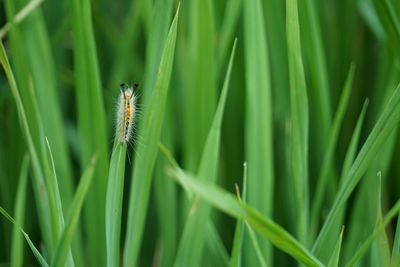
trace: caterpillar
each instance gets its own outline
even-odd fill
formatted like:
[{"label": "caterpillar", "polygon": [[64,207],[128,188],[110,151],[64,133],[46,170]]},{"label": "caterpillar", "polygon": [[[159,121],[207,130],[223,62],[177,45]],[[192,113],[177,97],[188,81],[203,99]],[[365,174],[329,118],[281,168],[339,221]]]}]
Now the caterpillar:
[{"label": "caterpillar", "polygon": [[118,140],[121,144],[127,144],[131,140],[132,136],[133,127],[135,119],[136,103],[137,98],[134,91],[138,86],[138,84],[134,84],[132,87],[124,83],[120,85],[120,94],[118,100],[117,111],[117,115],[116,136]]}]

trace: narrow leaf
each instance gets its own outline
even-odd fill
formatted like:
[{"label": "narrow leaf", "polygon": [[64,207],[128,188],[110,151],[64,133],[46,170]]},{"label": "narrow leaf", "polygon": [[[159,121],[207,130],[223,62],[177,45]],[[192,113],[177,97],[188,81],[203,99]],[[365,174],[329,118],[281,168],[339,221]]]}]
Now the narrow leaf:
[{"label": "narrow leaf", "polygon": [[51,266],[65,266],[65,262],[67,258],[67,255],[71,245],[76,229],[78,225],[80,214],[84,200],[90,187],[94,173],[95,165],[95,158],[93,158],[90,164],[83,173],[81,178],[71,205],[69,209],[69,213],[66,222],[65,226],[62,232],[61,237],[57,245],[55,252],[55,256],[53,259]]},{"label": "narrow leaf", "polygon": [[142,144],[137,149],[137,156],[135,160],[135,165],[133,169],[132,182],[130,193],[127,230],[124,252],[124,266],[135,266],[137,263],[143,231],[151,185],[151,180],[157,154],[158,150],[158,144],[160,137],[167,96],[173,63],[179,10],[179,6],[177,12],[171,26],[167,37],[162,55],[158,72],[158,77],[147,107],[144,112],[142,124],[138,134],[143,138]]}]

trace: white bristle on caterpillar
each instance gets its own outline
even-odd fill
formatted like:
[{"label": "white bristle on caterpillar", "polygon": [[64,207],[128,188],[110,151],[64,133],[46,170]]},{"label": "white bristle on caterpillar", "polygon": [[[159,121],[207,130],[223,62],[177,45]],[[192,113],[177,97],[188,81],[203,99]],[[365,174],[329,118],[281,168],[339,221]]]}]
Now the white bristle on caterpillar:
[{"label": "white bristle on caterpillar", "polygon": [[[136,96],[134,92],[133,87],[125,84],[121,84],[120,87],[121,92],[118,99],[117,116],[116,136],[119,142],[123,144],[127,143],[131,140],[132,136],[133,126],[135,118],[136,104]],[[137,88],[138,84],[135,84],[134,87]]]}]

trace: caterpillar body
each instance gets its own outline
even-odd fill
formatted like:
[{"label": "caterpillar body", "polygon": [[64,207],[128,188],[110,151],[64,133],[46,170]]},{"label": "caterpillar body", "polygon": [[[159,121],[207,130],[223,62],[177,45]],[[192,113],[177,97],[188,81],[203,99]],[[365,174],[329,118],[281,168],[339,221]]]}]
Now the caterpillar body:
[{"label": "caterpillar body", "polygon": [[117,117],[116,136],[118,140],[121,144],[127,144],[132,139],[132,135],[133,127],[135,119],[136,103],[137,98],[133,90],[139,86],[135,83],[133,87],[126,84],[120,84],[120,94],[118,100],[117,113]]}]

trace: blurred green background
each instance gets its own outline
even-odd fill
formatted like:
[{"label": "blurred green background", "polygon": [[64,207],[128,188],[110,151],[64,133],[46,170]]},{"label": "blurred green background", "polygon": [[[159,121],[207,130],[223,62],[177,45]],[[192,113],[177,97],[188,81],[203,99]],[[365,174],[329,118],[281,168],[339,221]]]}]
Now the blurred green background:
[{"label": "blurred green background", "polygon": [[[2,0],[0,4],[0,37],[5,49],[1,57],[3,68],[0,78],[0,206],[11,215],[29,236],[45,261],[52,266],[245,266],[296,266],[298,261],[311,266],[400,266],[400,224],[398,220],[400,181],[398,122],[400,118],[400,90],[396,89],[400,79],[400,3],[393,0],[180,0],[125,0],[115,1],[93,0],[48,1],[34,0]],[[135,138],[128,146],[117,144],[113,146],[116,104],[121,82],[130,84],[139,83]],[[39,265],[24,238],[6,217],[0,218],[0,266],[35,266]],[[222,188],[236,195],[235,183],[247,213],[241,217],[229,208],[220,210],[210,207],[235,203],[234,198],[225,198],[211,189]],[[184,173],[175,165],[169,160],[158,148],[159,142],[166,146]],[[191,186],[191,179],[202,181],[208,190],[202,192],[203,184]],[[58,262],[64,244],[67,261]],[[124,155],[125,148],[128,160],[114,159],[110,155]],[[257,216],[247,210],[248,206],[260,211]],[[79,221],[76,227],[63,227],[74,223],[72,217]],[[95,154],[96,164],[89,163]]]}]

